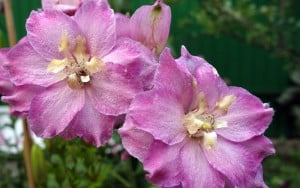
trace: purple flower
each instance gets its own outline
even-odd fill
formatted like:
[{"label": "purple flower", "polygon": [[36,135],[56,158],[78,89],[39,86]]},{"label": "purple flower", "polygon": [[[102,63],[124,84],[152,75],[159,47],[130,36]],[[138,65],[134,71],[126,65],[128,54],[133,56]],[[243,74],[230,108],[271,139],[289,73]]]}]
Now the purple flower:
[{"label": "purple flower", "polygon": [[273,111],[267,104],[263,104],[260,100],[242,88],[227,86],[219,76],[215,69],[201,58],[190,55],[183,46],[181,57],[175,62],[168,49],[164,51],[160,58],[160,63],[154,79],[154,86],[153,90],[142,93],[136,96],[129,109],[124,126],[119,131],[125,149],[133,156],[139,159],[144,165],[145,170],[149,172],[148,179],[156,185],[164,187],[185,187],[189,188],[210,187],[222,187],[226,186],[233,187],[260,187],[265,185],[262,178],[261,163],[264,157],[274,153],[272,143],[262,135],[272,120]]},{"label": "purple flower", "polygon": [[71,139],[75,137],[81,137],[86,141],[99,147],[111,137],[115,117],[126,113],[133,97],[143,89],[140,74],[144,62],[152,58],[144,59],[150,52],[143,51],[134,40],[126,38],[116,38],[115,19],[113,11],[105,1],[84,1],[74,16],[70,17],[61,11],[47,10],[40,12],[32,12],[26,23],[27,35],[28,40],[14,47],[9,53],[9,68],[11,79],[14,85],[29,90],[28,84],[40,87],[39,91],[35,92],[33,98],[27,99],[27,108],[29,122],[32,129],[39,137],[50,138],[59,135],[66,139]]},{"label": "purple flower", "polygon": [[121,14],[117,14],[117,36],[124,36],[129,37],[135,40],[140,42],[148,48],[155,54],[158,55],[162,52],[166,45],[168,39],[170,26],[171,22],[171,12],[170,7],[163,3],[163,0],[157,0],[152,6],[148,5],[142,6],[136,10],[134,14],[129,18]]}]

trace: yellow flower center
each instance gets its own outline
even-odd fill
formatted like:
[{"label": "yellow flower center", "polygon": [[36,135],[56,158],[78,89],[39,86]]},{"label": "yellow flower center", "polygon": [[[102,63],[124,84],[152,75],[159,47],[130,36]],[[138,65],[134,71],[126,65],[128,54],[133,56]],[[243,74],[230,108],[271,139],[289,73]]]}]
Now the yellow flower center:
[{"label": "yellow flower center", "polygon": [[210,149],[214,147],[217,143],[217,135],[214,130],[218,128],[227,127],[227,122],[223,120],[219,120],[214,117],[218,116],[222,116],[226,115],[230,106],[236,101],[236,97],[233,95],[228,95],[222,98],[216,102],[215,106],[212,111],[209,111],[209,106],[207,101],[203,92],[200,92],[197,99],[198,104],[196,109],[186,114],[183,120],[183,124],[190,138],[199,140],[203,144],[206,149]]},{"label": "yellow flower center", "polygon": [[75,45],[73,49],[71,49],[70,42],[68,35],[65,31],[61,38],[58,48],[59,52],[63,54],[64,59],[53,59],[49,64],[47,68],[47,72],[55,73],[62,79],[67,79],[67,82],[70,88],[74,89],[78,89],[82,88],[86,84],[88,84],[92,78],[93,74],[105,69],[105,65],[103,61],[96,57],[92,57],[87,51],[86,39],[80,35],[76,37]]}]

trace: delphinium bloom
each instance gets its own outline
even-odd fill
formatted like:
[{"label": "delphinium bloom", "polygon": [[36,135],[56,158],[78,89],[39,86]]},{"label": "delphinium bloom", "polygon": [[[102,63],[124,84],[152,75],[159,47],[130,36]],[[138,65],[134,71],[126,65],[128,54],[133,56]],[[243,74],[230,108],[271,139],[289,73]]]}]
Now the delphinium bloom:
[{"label": "delphinium bloom", "polygon": [[129,105],[133,97],[143,89],[140,76],[141,67],[143,67],[145,54],[152,54],[147,52],[143,53],[134,40],[123,38],[116,39],[115,20],[113,11],[105,1],[94,1],[84,1],[73,17],[65,14],[61,11],[54,10],[37,12],[33,11],[27,21],[26,25],[28,41],[15,46],[9,53],[9,62],[8,67],[13,84],[19,87],[29,84],[35,85],[41,88],[28,103],[28,120],[33,131],[40,137],[49,138],[59,135],[66,139],[71,139],[77,136],[92,144],[99,146],[109,139],[113,130],[114,121],[116,116],[126,113]]},{"label": "delphinium bloom", "polygon": [[193,188],[238,187],[242,188],[265,187],[262,177],[261,164],[263,158],[274,153],[272,143],[263,134],[272,119],[273,111],[267,104],[263,104],[259,99],[240,87],[227,86],[212,66],[207,63],[201,58],[193,56],[183,47],[181,56],[176,62],[167,49],[161,54],[159,66],[154,79],[154,89],[140,94],[132,102],[123,127],[119,131],[125,149],[133,156],[139,159],[148,173],[147,177],[153,184],[164,187],[180,187]]}]

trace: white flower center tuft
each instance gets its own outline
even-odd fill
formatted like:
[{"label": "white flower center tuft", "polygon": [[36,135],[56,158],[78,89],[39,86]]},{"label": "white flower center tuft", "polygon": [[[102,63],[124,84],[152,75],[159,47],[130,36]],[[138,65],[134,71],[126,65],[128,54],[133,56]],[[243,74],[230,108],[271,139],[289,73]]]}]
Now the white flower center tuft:
[{"label": "white flower center tuft", "polygon": [[198,104],[195,110],[191,111],[185,115],[183,121],[183,125],[186,129],[187,133],[192,139],[196,139],[200,141],[206,149],[210,149],[214,147],[217,143],[217,135],[215,129],[227,127],[228,126],[226,121],[222,120],[222,116],[226,115],[230,106],[236,101],[236,97],[233,95],[228,95],[224,97],[217,101],[214,107],[210,112],[208,103],[203,92],[200,92],[197,99]]},{"label": "white flower center tuft", "polygon": [[47,68],[47,73],[54,73],[58,75],[62,79],[67,79],[67,82],[70,88],[75,89],[79,89],[90,82],[93,74],[105,69],[105,65],[103,61],[96,57],[92,57],[88,52],[85,38],[80,35],[76,37],[75,45],[73,49],[71,49],[70,42],[68,35],[65,31],[61,38],[58,48],[59,52],[64,55],[64,59],[53,59],[49,64]]}]

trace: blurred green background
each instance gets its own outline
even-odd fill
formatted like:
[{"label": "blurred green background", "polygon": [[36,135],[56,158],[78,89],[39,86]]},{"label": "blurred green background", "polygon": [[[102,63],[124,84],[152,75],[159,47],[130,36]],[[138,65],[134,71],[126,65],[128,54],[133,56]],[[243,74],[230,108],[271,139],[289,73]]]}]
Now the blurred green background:
[{"label": "blurred green background", "polygon": [[[274,139],[277,149],[277,154],[264,162],[264,174],[267,184],[271,187],[288,187],[297,188],[300,184],[300,148],[298,140],[300,135],[300,46],[300,0],[210,0],[204,1],[164,0],[172,8],[172,23],[168,45],[173,51],[175,57],[179,57],[181,45],[185,45],[192,54],[201,56],[216,67],[220,75],[231,85],[243,87],[259,97],[265,102],[269,102],[275,110],[274,120],[265,134]],[[104,155],[106,149],[112,146],[107,146],[98,150],[93,147],[89,147],[78,140],[67,142],[58,139],[51,141],[47,141],[46,149],[37,152],[40,158],[42,152],[44,163],[41,171],[45,171],[44,177],[36,180],[41,187],[150,187],[143,177],[144,173],[140,165],[134,159],[118,162],[122,154],[108,156]],[[41,7],[39,0],[12,0],[15,24],[18,40],[26,34],[24,24],[31,10],[36,10]],[[137,8],[145,4],[152,4],[154,0],[111,0],[110,2],[115,11],[132,14]],[[0,187],[27,186],[24,174],[19,176],[22,180],[13,183],[8,180],[11,176],[0,172]],[[4,16],[0,15],[0,45],[3,47],[8,45]],[[5,160],[19,160],[19,167],[22,168],[22,160],[12,159],[8,156],[1,156],[0,163]]]}]

